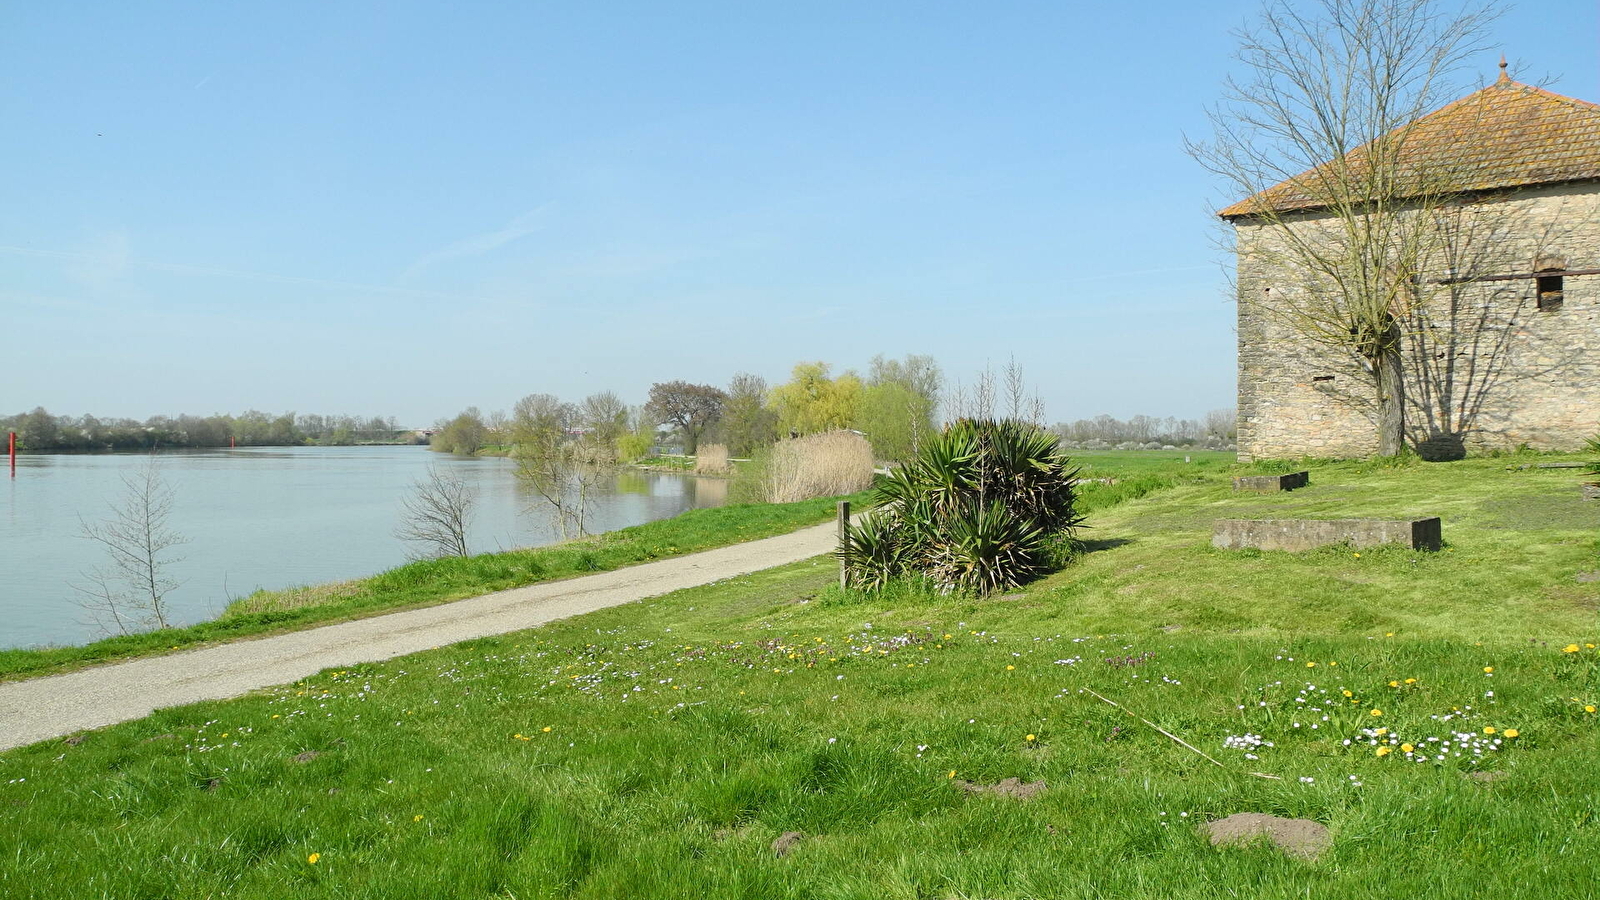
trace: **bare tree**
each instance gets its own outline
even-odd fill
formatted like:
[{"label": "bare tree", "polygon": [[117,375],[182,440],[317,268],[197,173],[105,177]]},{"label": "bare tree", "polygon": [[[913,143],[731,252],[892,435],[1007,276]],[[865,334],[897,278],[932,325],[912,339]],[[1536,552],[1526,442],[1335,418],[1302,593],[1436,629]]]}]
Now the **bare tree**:
[{"label": "bare tree", "polygon": [[530,394],[518,400],[514,407],[510,425],[515,455],[547,455],[557,452],[576,416],[574,407],[549,394]]},{"label": "bare tree", "polygon": [[1409,152],[1419,137],[1416,121],[1457,94],[1456,75],[1468,56],[1481,50],[1486,28],[1496,14],[1490,5],[1468,5],[1446,12],[1433,0],[1268,0],[1254,25],[1237,32],[1245,78],[1227,82],[1224,101],[1209,112],[1215,136],[1208,142],[1189,142],[1189,153],[1246,199],[1222,212],[1224,217],[1262,227],[1247,249],[1260,261],[1301,272],[1299,282],[1260,299],[1267,315],[1304,339],[1349,353],[1371,379],[1379,455],[1397,455],[1404,447],[1403,323],[1416,309],[1416,277],[1436,248],[1435,212],[1456,202],[1465,179],[1447,155]]},{"label": "bare tree", "polygon": [[1019,420],[1025,416],[1028,402],[1027,387],[1022,369],[1015,359],[1015,355],[1011,354],[1003,371],[1004,390],[1010,418]]},{"label": "bare tree", "polygon": [[414,482],[412,495],[402,501],[404,519],[394,533],[401,540],[422,546],[422,557],[468,556],[467,534],[472,511],[476,501],[475,491],[457,474],[445,471],[437,466],[430,466],[427,476]]},{"label": "bare tree", "polygon": [[573,441],[560,445],[551,452],[518,456],[516,475],[520,482],[534,494],[550,516],[552,524],[560,538],[579,537],[588,534],[588,519],[600,486],[613,474],[615,454],[589,441]]},{"label": "bare tree", "polygon": [[110,505],[110,518],[93,524],[80,519],[80,535],[99,544],[108,556],[108,564],[80,573],[85,583],[71,585],[81,596],[79,604],[102,630],[126,635],[151,628],[166,628],[171,625],[165,597],[181,584],[169,575],[170,568],[183,560],[167,552],[188,541],[169,527],[174,495],[162,476],[154,453],[137,471],[123,475],[124,492],[119,500]]},{"label": "bare tree", "polygon": [[587,435],[597,447],[615,448],[616,440],[628,431],[628,407],[614,391],[604,391],[586,397],[579,408],[580,423]]}]

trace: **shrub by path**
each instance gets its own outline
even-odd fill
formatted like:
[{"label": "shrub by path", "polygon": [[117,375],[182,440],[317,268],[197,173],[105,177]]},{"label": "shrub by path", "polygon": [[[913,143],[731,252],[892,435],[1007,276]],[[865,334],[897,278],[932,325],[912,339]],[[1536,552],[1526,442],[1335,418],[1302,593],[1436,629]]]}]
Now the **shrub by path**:
[{"label": "shrub by path", "polygon": [[444,604],[278,635],[0,685],[0,750],[139,718],[161,708],[242,695],[253,690],[302,679],[327,668],[384,660],[460,641],[521,630],[556,620],[806,559],[834,549],[836,526],[831,523],[773,537],[555,583],[537,584]]}]

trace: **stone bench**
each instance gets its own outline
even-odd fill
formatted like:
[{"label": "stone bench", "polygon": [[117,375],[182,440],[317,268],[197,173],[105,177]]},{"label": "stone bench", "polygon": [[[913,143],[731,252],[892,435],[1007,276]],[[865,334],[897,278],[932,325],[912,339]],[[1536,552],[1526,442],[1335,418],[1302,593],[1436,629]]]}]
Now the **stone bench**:
[{"label": "stone bench", "polygon": [[1304,471],[1279,475],[1257,476],[1242,476],[1233,478],[1233,490],[1238,491],[1272,492],[1287,491],[1307,486],[1309,482],[1309,473]]},{"label": "stone bench", "polygon": [[1441,547],[1441,520],[1437,517],[1412,520],[1343,519],[1335,520],[1301,520],[1297,519],[1255,520],[1224,519],[1214,521],[1212,545],[1223,550],[1251,548],[1297,552],[1345,542],[1356,549],[1388,544],[1401,544],[1416,550],[1438,551]]}]

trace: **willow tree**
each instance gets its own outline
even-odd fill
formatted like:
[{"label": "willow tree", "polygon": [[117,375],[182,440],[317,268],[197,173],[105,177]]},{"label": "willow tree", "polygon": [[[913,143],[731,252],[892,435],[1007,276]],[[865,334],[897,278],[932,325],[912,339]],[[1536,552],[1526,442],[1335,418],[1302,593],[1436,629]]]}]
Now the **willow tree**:
[{"label": "willow tree", "polygon": [[1290,287],[1252,300],[1301,339],[1349,353],[1370,378],[1379,455],[1400,454],[1405,443],[1404,326],[1419,304],[1419,274],[1437,251],[1439,218],[1457,204],[1472,181],[1457,153],[1439,152],[1444,138],[1424,121],[1426,114],[1459,95],[1458,77],[1468,57],[1483,50],[1485,30],[1497,13],[1488,5],[1445,6],[1433,0],[1269,0],[1253,23],[1237,32],[1243,75],[1227,80],[1224,99],[1208,113],[1214,132],[1211,140],[1187,144],[1191,154],[1243,200],[1221,211],[1222,218],[1258,226],[1262,236],[1248,248],[1258,258],[1300,275]]}]

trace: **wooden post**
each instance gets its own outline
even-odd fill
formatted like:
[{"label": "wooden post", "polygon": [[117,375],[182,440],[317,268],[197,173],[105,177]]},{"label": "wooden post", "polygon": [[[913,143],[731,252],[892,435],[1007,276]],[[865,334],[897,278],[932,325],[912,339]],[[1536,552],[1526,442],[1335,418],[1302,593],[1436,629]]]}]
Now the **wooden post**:
[{"label": "wooden post", "polygon": [[[850,509],[850,501],[838,501],[837,506],[837,512],[839,549],[844,549],[849,539]],[[848,589],[849,585],[848,569],[842,556],[840,560],[839,583],[841,589]]]},{"label": "wooden post", "polygon": [[10,471],[10,477],[14,478],[16,474],[16,432],[8,432],[8,452]]}]

